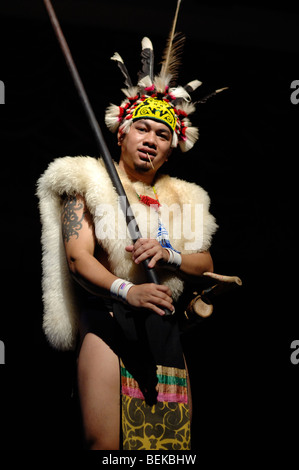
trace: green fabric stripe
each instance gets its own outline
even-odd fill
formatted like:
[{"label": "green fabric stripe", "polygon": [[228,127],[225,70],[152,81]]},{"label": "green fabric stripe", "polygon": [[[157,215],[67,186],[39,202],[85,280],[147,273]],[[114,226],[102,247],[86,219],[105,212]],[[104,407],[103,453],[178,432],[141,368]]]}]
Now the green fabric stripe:
[{"label": "green fabric stripe", "polygon": [[162,375],[158,374],[157,376],[158,380],[159,383],[168,384],[175,384],[181,386],[187,386],[187,382],[186,378],[181,378],[173,376]]},{"label": "green fabric stripe", "polygon": [[125,377],[132,378],[132,379],[134,378],[125,368],[121,366],[121,375]]},{"label": "green fabric stripe", "polygon": [[[174,376],[171,376],[159,374],[157,375],[158,381],[159,383],[168,384],[175,384],[181,386],[187,386],[187,379]],[[134,379],[134,378],[125,368],[121,367],[121,374],[122,376]]]}]

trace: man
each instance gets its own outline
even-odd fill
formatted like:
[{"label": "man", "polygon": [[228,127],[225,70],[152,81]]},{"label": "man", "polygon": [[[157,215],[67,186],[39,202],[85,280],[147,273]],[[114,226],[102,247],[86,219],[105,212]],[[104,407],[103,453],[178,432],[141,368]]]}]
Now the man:
[{"label": "man", "polygon": [[[214,270],[209,250],[212,236],[218,226],[209,211],[209,197],[203,189],[196,185],[160,174],[160,169],[179,143],[184,152],[192,147],[197,137],[197,130],[192,127],[187,115],[194,110],[188,95],[199,83],[191,82],[185,87],[169,88],[170,75],[161,73],[157,78],[147,74],[139,78],[138,87],[132,87],[130,81],[125,92],[127,99],[119,106],[112,105],[107,109],[106,122],[111,130],[118,131],[118,144],[121,149],[118,171],[130,203],[137,207],[136,216],[143,238],[132,244],[127,234],[120,233],[119,228],[123,222],[123,216],[118,210],[118,199],[101,160],[96,160],[89,157],[67,157],[53,161],[39,181],[38,193],[43,225],[43,284],[45,309],[44,329],[51,343],[62,350],[74,347],[77,330],[81,331],[78,346],[78,387],[86,441],[89,449],[190,449],[191,395],[186,366],[180,342],[175,305],[184,289],[182,275],[201,276],[204,272]],[[141,263],[148,258],[150,267],[158,270],[160,284],[147,283]],[[184,210],[190,210],[190,227],[185,227]],[[83,288],[79,294],[71,279],[70,272]],[[60,235],[61,227],[68,269],[65,262]],[[143,50],[152,49],[148,39],[143,44]],[[200,234],[198,238],[198,219],[200,213]],[[120,428],[122,428],[122,444],[120,444]],[[174,314],[165,316],[165,309]]]}]

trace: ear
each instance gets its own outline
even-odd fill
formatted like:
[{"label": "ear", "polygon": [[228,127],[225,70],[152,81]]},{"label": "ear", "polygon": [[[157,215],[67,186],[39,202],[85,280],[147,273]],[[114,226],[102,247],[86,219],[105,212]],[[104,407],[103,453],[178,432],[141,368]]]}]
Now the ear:
[{"label": "ear", "polygon": [[117,136],[118,141],[118,145],[121,146],[125,136],[125,134],[120,132],[121,131],[118,131]]}]

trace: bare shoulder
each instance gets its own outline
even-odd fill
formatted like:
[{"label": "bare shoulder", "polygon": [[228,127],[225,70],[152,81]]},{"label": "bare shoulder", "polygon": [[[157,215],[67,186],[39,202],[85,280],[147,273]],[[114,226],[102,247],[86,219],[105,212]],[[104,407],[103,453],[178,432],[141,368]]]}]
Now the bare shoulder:
[{"label": "bare shoulder", "polygon": [[62,209],[62,232],[64,241],[67,242],[72,238],[78,239],[81,230],[86,223],[90,226],[92,225],[91,217],[86,205],[84,197],[80,195],[69,195],[64,198]]}]

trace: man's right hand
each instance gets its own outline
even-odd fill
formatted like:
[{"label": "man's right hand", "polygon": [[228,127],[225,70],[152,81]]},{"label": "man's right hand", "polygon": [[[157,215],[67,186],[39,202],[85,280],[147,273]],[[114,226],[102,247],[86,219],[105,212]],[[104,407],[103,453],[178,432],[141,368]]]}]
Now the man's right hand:
[{"label": "man's right hand", "polygon": [[173,301],[171,295],[172,295],[171,291],[168,286],[151,283],[144,283],[146,284],[135,285],[129,289],[127,296],[127,302],[131,305],[138,308],[143,308],[151,310],[161,316],[165,315],[165,311],[161,308],[165,308],[173,312],[174,310]]}]

